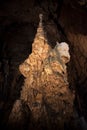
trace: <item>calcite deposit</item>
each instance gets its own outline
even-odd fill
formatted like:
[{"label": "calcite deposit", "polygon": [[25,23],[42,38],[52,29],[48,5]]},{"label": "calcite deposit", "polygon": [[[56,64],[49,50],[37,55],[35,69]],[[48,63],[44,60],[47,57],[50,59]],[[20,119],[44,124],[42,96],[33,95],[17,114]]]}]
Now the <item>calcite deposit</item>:
[{"label": "calcite deposit", "polygon": [[[19,69],[22,74],[25,78],[24,84],[22,88],[19,101],[18,100],[19,104],[23,102],[24,103],[26,104],[30,111],[32,116],[32,118],[30,122],[31,124],[34,123],[34,125],[29,125],[29,128],[34,129],[44,129],[42,128],[51,129],[56,129],[63,130],[66,123],[67,124],[68,124],[73,116],[74,108],[73,110],[74,93],[71,92],[69,88],[69,84],[67,78],[67,70],[66,63],[68,63],[70,59],[69,48],[68,44],[64,42],[60,43],[57,43],[54,49],[52,49],[50,45],[48,43],[42,20],[42,14],[40,14],[40,21],[35,38],[32,45],[32,52],[29,56],[19,67]],[[17,107],[22,107],[21,105],[17,105],[18,103],[15,103],[12,111],[9,118],[10,123],[13,119],[16,124],[18,118],[14,118],[14,110],[15,112],[15,116],[18,116],[18,114],[19,108],[17,110]],[[19,116],[23,117],[22,116],[22,112]],[[23,109],[25,109],[24,106]]]}]

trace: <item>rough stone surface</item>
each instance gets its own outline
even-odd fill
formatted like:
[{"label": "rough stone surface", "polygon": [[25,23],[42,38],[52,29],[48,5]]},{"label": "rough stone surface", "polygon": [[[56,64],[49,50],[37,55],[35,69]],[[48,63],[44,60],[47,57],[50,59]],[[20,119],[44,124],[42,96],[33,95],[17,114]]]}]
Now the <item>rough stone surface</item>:
[{"label": "rough stone surface", "polygon": [[[67,71],[65,63],[66,63],[70,60],[69,49],[68,45],[65,43],[60,43],[58,46],[58,43],[54,49],[53,49],[48,45],[47,40],[44,33],[43,26],[40,26],[40,23],[36,35],[34,41],[32,45],[32,52],[29,56],[24,62],[24,63],[19,66],[19,68],[21,72],[25,77],[26,78],[21,93],[20,100],[26,103],[30,110],[32,115],[33,120],[31,121],[37,124],[36,128],[33,125],[33,129],[36,129],[39,127],[40,130],[44,127],[51,130],[52,129],[59,129],[63,130],[65,126],[64,125],[69,123],[74,116],[74,95],[75,94],[70,91],[68,82],[67,77]],[[11,113],[9,117],[9,121],[12,120],[15,122],[18,122],[22,116],[20,108],[20,102],[17,101],[14,105]],[[62,51],[65,50],[65,53]]]},{"label": "rough stone surface", "polygon": [[[86,0],[65,0],[51,1],[43,0],[45,1],[35,0],[7,0],[9,1],[4,0],[0,0],[0,128],[2,128],[2,123],[4,122],[3,126],[6,126],[9,115],[13,105],[16,99],[20,98],[20,92],[22,88],[24,78],[21,75],[18,68],[21,63],[26,59],[31,52],[31,51],[33,40],[35,36],[38,23],[38,17],[39,13],[43,13],[44,17],[45,29],[47,33],[48,43],[54,48],[56,41],[62,42],[65,41],[69,44],[71,60],[68,64],[68,75],[69,83],[71,88],[75,88],[77,97],[79,96],[80,108],[80,115],[86,118],[87,120],[87,55],[86,57],[87,51],[87,43],[86,45],[87,37],[87,4]],[[78,103],[77,101],[75,106],[79,107]],[[8,68],[7,70],[6,72],[6,68]]]}]

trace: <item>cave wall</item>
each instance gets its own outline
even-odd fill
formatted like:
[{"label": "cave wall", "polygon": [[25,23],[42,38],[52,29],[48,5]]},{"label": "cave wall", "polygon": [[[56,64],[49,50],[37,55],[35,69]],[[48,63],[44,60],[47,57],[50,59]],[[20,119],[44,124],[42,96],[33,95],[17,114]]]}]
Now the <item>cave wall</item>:
[{"label": "cave wall", "polygon": [[[75,0],[69,1],[70,0],[64,1],[59,0],[57,1],[50,1],[50,5],[48,1],[44,1],[40,2],[40,0],[34,0],[30,1],[26,0],[19,0],[13,1],[9,0],[7,1],[5,0],[0,2],[0,56],[1,60],[0,63],[0,67],[1,65],[0,72],[0,84],[1,82],[0,95],[1,95],[0,100],[6,103],[4,111],[10,107],[11,108],[10,102],[14,101],[20,96],[20,92],[22,84],[23,84],[24,78],[20,73],[18,68],[21,63],[28,57],[29,53],[31,53],[32,45],[36,32],[39,20],[38,17],[39,13],[43,13],[44,15],[44,22],[45,30],[47,34],[48,40],[53,48],[56,43],[56,41],[68,41],[70,48],[71,60],[69,64],[68,65],[69,80],[70,84],[73,88],[77,89],[78,92],[81,100],[82,112],[86,118],[86,112],[87,104],[85,103],[87,100],[87,88],[86,90],[87,82],[87,72],[86,74],[87,68],[87,46],[86,42],[87,36],[86,37],[87,31],[86,32],[87,28],[86,10],[86,6],[84,6],[77,3],[79,2]],[[5,103],[2,103],[1,108],[2,109],[4,105],[3,104]],[[10,113],[8,112],[7,116]]]},{"label": "cave wall", "polygon": [[86,118],[85,112],[84,112],[86,109],[87,107],[85,102],[87,102],[87,70],[87,24],[86,13],[87,13],[85,8],[83,8],[75,2],[68,3],[64,3],[64,5],[61,12],[60,20],[59,20],[62,27],[70,43],[69,42],[70,46],[71,58],[71,62],[69,64],[69,77],[71,84],[71,86],[76,88],[76,90],[79,94],[81,102],[82,108],[85,109],[85,110],[82,110],[82,114],[83,112]]}]

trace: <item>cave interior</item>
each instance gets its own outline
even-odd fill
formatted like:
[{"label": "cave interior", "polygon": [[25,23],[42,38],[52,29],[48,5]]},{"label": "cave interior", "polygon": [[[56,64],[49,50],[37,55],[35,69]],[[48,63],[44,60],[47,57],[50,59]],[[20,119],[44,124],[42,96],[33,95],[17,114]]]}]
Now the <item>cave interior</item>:
[{"label": "cave interior", "polygon": [[[46,33],[49,45],[53,48],[55,47],[57,41],[60,42],[67,42],[69,46],[70,52],[70,61],[67,65],[69,88],[69,89],[75,93],[75,95],[74,106],[79,116],[79,118],[84,119],[85,125],[86,128],[82,127],[81,130],[86,130],[87,126],[86,122],[87,120],[87,0],[47,0],[41,0],[43,1],[37,0],[4,0],[0,0],[0,129],[6,129],[9,116],[12,109],[15,101],[19,99],[22,88],[24,81],[24,76],[20,73],[19,69],[19,65],[23,63],[24,61],[32,51],[32,44],[34,40],[36,33],[39,21],[39,14],[42,13],[44,17],[43,22],[44,26],[44,30]],[[26,120],[26,125],[25,129],[27,129],[27,125],[29,121],[30,117],[27,122]],[[24,129],[23,127],[19,129]],[[65,129],[64,130],[68,129],[68,127]],[[28,109],[27,107],[26,105],[26,109]],[[45,128],[41,129],[44,130]]]}]

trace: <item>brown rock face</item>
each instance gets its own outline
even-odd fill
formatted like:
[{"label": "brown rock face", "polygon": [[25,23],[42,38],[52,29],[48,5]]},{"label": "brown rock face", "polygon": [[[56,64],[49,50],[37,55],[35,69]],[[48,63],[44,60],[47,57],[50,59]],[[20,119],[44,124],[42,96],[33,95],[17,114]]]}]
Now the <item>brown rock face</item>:
[{"label": "brown rock face", "polygon": [[[69,63],[69,77],[71,84],[76,90],[79,95],[80,99],[82,115],[87,119],[87,103],[86,105],[87,99],[87,22],[86,15],[87,5],[86,6],[84,3],[87,1],[83,1],[85,0],[80,1],[76,0],[78,1],[67,2],[69,3],[64,2],[64,3],[61,14],[60,21],[61,26],[64,28],[65,33],[67,37],[70,42],[70,49],[71,59]],[[82,3],[84,4],[84,6],[79,4],[83,4]],[[79,2],[83,2],[81,3]],[[76,3],[80,3],[78,4]]]},{"label": "brown rock face", "polygon": [[[0,3],[0,126],[2,130],[2,124],[4,128],[8,122],[16,125],[18,122],[22,122],[17,124],[23,125],[23,129],[27,125],[35,121],[30,121],[30,117],[29,120],[27,116],[32,117],[31,111],[29,107],[30,101],[30,95],[29,90],[31,93],[31,100],[33,98],[37,91],[34,91],[34,95],[32,89],[30,90],[30,84],[34,83],[34,89],[38,87],[42,88],[40,84],[46,82],[42,85],[49,82],[49,87],[43,87],[43,88],[38,99],[41,103],[45,98],[46,105],[50,102],[47,97],[47,91],[51,93],[49,88],[53,88],[52,84],[56,85],[56,79],[59,81],[60,79],[64,82],[68,81],[67,80],[66,71],[66,64],[61,65],[61,61],[56,52],[56,41],[60,42],[65,41],[69,44],[70,52],[70,61],[68,65],[68,76],[70,87],[75,88],[77,97],[79,96],[79,103],[75,101],[75,105],[80,114],[78,115],[85,117],[87,120],[87,42],[86,44],[87,38],[87,0],[70,0],[72,1],[67,0],[49,1],[45,0],[39,1],[41,0],[11,0],[5,1],[7,0],[1,0]],[[38,17],[39,13],[44,13],[44,21],[45,25],[44,29],[46,30],[47,36],[47,41],[45,38],[45,42],[50,44],[54,49],[51,48],[48,44],[44,45],[43,42],[43,37],[36,38],[36,40],[34,41],[35,36],[38,23]],[[48,116],[51,113],[55,113],[49,107],[42,107],[41,105],[41,110],[46,109],[52,112],[42,112],[44,122],[47,124]],[[62,54],[61,57],[64,61],[68,61],[66,56],[62,57]],[[53,120],[53,115],[51,114],[49,122]],[[38,44],[31,44],[37,40]],[[24,77],[26,78],[23,87]],[[43,95],[42,92],[46,93],[44,97]],[[39,44],[41,40],[43,45]],[[20,65],[23,61],[25,64]],[[20,68],[21,74],[19,71],[19,64]],[[60,78],[58,80],[58,76],[64,78]],[[57,76],[57,71],[60,75]],[[16,114],[9,114],[12,113],[18,113]],[[42,51],[48,51],[45,53]],[[52,93],[53,91],[56,89],[52,89]],[[80,102],[80,108],[78,107]],[[34,118],[36,115],[33,114]],[[42,58],[42,53],[44,54]],[[58,86],[57,90],[59,91]],[[54,83],[51,82],[55,81]],[[51,100],[51,94],[50,98]],[[53,99],[56,100],[56,98]],[[20,97],[21,94],[21,99]]]},{"label": "brown rock face", "polygon": [[[70,122],[74,114],[73,103],[74,99],[74,95],[69,89],[69,85],[67,79],[67,71],[65,63],[66,63],[70,60],[69,49],[67,44],[65,43],[57,44],[53,50],[48,44],[43,28],[42,22],[42,18],[41,17],[40,21],[34,41],[32,45],[32,52],[29,56],[24,62],[24,63],[19,66],[21,73],[25,76],[25,80],[24,85],[22,88],[20,99],[23,103],[27,104],[28,108],[29,108],[32,115],[31,124],[34,123],[34,126],[30,125],[29,126],[30,129],[43,129],[43,127],[47,129],[59,129],[63,130],[64,129],[64,125]],[[23,114],[21,111],[21,106],[19,101],[17,101],[14,105],[11,113],[9,117],[9,123],[15,123],[21,121],[20,117],[21,118],[23,119]]]}]

